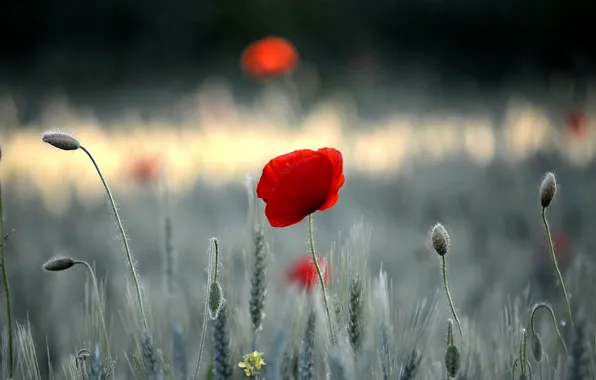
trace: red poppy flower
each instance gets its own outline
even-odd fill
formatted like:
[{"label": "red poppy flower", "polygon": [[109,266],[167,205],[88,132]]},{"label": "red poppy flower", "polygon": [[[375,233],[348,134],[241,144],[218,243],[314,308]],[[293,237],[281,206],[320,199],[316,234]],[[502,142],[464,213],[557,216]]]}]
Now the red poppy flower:
[{"label": "red poppy flower", "polygon": [[566,130],[569,135],[574,138],[580,138],[584,137],[587,132],[588,128],[588,119],[585,114],[580,111],[573,111],[568,114],[566,118],[565,123]]},{"label": "red poppy flower", "polygon": [[161,157],[151,156],[140,156],[133,159],[128,166],[127,175],[136,182],[142,184],[147,184],[156,182],[159,179],[162,162]]},{"label": "red poppy flower", "polygon": [[343,158],[341,152],[333,148],[322,148],[316,151],[308,149],[297,150],[272,159],[264,168],[256,189],[257,196],[266,203],[265,214],[272,227],[285,227],[298,223],[307,216],[318,210],[323,211],[334,206],[338,199],[339,190],[345,181],[343,170]]},{"label": "red poppy flower", "polygon": [[286,40],[280,37],[266,37],[250,44],[243,52],[241,58],[241,64],[242,68],[248,75],[259,78],[278,76],[291,72],[295,67],[298,61],[298,54],[294,46]]},{"label": "red poppy flower", "polygon": [[[309,291],[311,290],[319,284],[319,280],[315,265],[311,255],[306,256],[302,256],[296,259],[291,265],[288,271],[286,272],[287,278],[291,283],[294,283]],[[318,257],[317,260],[322,273],[325,285],[328,285],[330,278],[330,274],[328,268],[326,259],[322,257]]]}]

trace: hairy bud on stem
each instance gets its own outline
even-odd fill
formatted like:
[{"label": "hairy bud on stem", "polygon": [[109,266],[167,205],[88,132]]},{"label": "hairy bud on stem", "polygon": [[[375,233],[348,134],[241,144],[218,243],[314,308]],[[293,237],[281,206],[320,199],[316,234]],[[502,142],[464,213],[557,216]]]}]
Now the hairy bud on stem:
[{"label": "hairy bud on stem", "polygon": [[557,188],[556,180],[554,175],[552,172],[548,172],[541,183],[539,190],[540,200],[541,204],[543,208],[547,208],[552,202],[556,194]]},{"label": "hairy bud on stem", "polygon": [[439,223],[432,228],[431,235],[431,239],[432,245],[434,249],[440,256],[444,256],[448,253],[450,245],[450,238],[448,233],[446,229]]},{"label": "hairy bud on stem", "polygon": [[53,258],[45,262],[42,267],[44,271],[50,271],[54,272],[66,270],[70,268],[75,265],[75,261],[73,259],[66,257],[56,257],[58,258]]},{"label": "hairy bud on stem", "polygon": [[54,131],[49,131],[42,134],[42,141],[43,141],[59,149],[67,151],[72,150],[76,150],[80,148],[80,142],[71,135],[67,133]]}]

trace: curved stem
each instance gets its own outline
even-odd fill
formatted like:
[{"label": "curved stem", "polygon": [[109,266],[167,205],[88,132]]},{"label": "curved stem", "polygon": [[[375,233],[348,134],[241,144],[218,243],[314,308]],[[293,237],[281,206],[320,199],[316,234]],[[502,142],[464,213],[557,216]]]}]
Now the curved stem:
[{"label": "curved stem", "polygon": [[194,378],[192,379],[197,380],[198,378],[200,367],[203,351],[206,332],[208,310],[207,306],[208,302],[208,286],[205,292],[205,304],[203,320],[201,337],[198,356],[197,361]]},{"label": "curved stem", "polygon": [[458,327],[459,332],[463,342],[463,335],[461,325],[458,317],[455,310],[451,297],[448,287],[447,281],[446,260],[446,256],[442,254],[442,267],[443,281],[446,293],[447,298],[450,306],[451,311],[458,326]]},{"label": "curved stem", "polygon": [[8,328],[9,361],[9,372],[11,379],[14,375],[14,365],[13,338],[12,319],[11,306],[10,289],[8,277],[5,262],[5,247],[6,239],[4,233],[4,227],[2,193],[2,186],[0,181],[0,237],[2,240],[0,248],[0,265],[2,268],[3,280],[6,293],[6,308]]},{"label": "curved stem", "polygon": [[308,225],[309,241],[313,260],[319,279],[322,290],[325,310],[326,316],[327,314],[328,323],[332,344],[335,345],[335,336],[333,331],[333,327],[330,313],[328,303],[326,288],[324,282],[323,276],[321,272],[320,267],[318,263],[315,250],[313,229],[312,222],[312,214],[309,214],[308,219]]},{"label": "curved stem", "polygon": [[530,323],[531,330],[534,335],[535,333],[534,320],[536,311],[541,308],[546,308],[551,316],[557,335],[563,346],[565,353],[565,357],[568,356],[567,352],[567,348],[565,342],[560,333],[558,328],[556,319],[554,313],[552,309],[548,304],[544,303],[539,303],[534,306],[531,314]]},{"label": "curved stem", "polygon": [[74,263],[76,264],[80,264],[84,265],[87,269],[89,273],[93,283],[95,290],[97,305],[100,315],[102,325],[105,344],[105,352],[110,356],[109,345],[109,337],[105,320],[103,307],[101,302],[98,284],[96,278],[94,270],[88,262],[81,260],[75,260]]},{"label": "curved stem", "polygon": [[103,184],[107,194],[115,216],[119,228],[122,236],[129,266],[135,285],[142,319],[145,330],[148,331],[148,325],[142,300],[141,289],[137,274],[133,262],[127,238],[110,189],[97,163],[89,151],[83,146],[79,147],[86,153],[92,162]]},{"label": "curved stem", "polygon": [[555,254],[554,247],[548,223],[545,214],[547,209],[543,207],[541,213],[542,219],[546,232],[550,249],[551,257],[553,264],[560,282],[566,303],[568,313],[571,325],[574,327],[574,324],[572,316],[570,304],[568,296],[563,279],[563,278],[558,266]]}]

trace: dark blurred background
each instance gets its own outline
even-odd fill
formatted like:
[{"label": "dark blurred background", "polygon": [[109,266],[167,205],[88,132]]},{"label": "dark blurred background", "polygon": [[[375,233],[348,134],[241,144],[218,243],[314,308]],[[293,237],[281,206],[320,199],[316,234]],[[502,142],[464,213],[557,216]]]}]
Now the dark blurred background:
[{"label": "dark blurred background", "polygon": [[[316,62],[324,89],[358,84],[354,71],[357,58],[372,60],[383,69],[382,85],[374,88],[378,92],[398,84],[411,74],[412,65],[433,72],[440,88],[457,88],[470,82],[482,89],[501,88],[505,82],[518,81],[518,91],[525,91],[526,81],[544,90],[552,73],[562,71],[578,80],[575,96],[580,100],[585,94],[585,80],[594,75],[596,58],[593,40],[596,4],[589,0],[506,1],[426,0],[380,0],[376,1],[342,0],[316,1],[312,0],[200,1],[180,0],[170,1],[110,0],[79,2],[68,0],[4,0],[0,5],[0,84],[10,87],[20,100],[20,117],[24,122],[36,117],[36,100],[46,88],[60,86],[71,96],[74,104],[101,103],[96,99],[119,88],[165,86],[175,95],[192,91],[205,75],[222,75],[233,81],[242,81],[242,74],[237,64],[239,53],[249,42],[270,34],[283,36],[294,43],[305,61]],[[112,112],[119,112],[117,104],[105,105]],[[237,91],[250,91],[251,87],[246,85]],[[165,107],[168,100],[160,98],[160,103]]]}]

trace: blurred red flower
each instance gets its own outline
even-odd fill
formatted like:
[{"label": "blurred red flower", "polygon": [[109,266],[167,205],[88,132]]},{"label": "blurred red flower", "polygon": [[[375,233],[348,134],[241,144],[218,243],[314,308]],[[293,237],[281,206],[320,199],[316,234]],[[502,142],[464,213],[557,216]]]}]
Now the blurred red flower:
[{"label": "blurred red flower", "polygon": [[128,165],[127,171],[127,176],[138,183],[143,184],[155,183],[159,179],[163,161],[160,157],[151,155],[143,155],[132,158]]},{"label": "blurred red flower", "polygon": [[584,137],[588,131],[588,118],[583,112],[576,110],[570,112],[567,116],[565,120],[565,127],[566,131],[571,137],[576,138],[580,138]]},{"label": "blurred red flower", "polygon": [[[573,256],[573,250],[571,246],[571,242],[567,236],[561,233],[552,233],[551,235],[555,253],[556,258],[559,265],[561,269],[565,268],[571,263]],[[542,254],[544,258],[550,261],[551,259],[550,247],[548,243],[548,239],[545,234],[542,249]]]},{"label": "blurred red flower", "polygon": [[265,214],[272,227],[285,227],[298,223],[307,216],[318,210],[323,211],[334,206],[338,199],[339,190],[345,181],[343,170],[343,158],[341,152],[333,148],[322,148],[316,151],[308,149],[297,150],[277,157],[269,161],[264,168],[256,189],[257,196],[266,203]]},{"label": "blurred red flower", "polygon": [[[315,265],[311,255],[307,255],[301,256],[293,261],[290,267],[286,273],[289,282],[294,283],[309,291],[318,285],[319,281]],[[323,257],[317,257],[317,260],[322,273],[324,282],[327,287],[330,279],[330,275],[326,259]]]},{"label": "blurred red flower", "polygon": [[294,46],[288,41],[283,38],[271,36],[263,38],[252,43],[243,51],[241,58],[241,66],[245,73],[253,77],[259,78],[279,76],[290,72],[294,69],[298,61],[298,54]]}]

